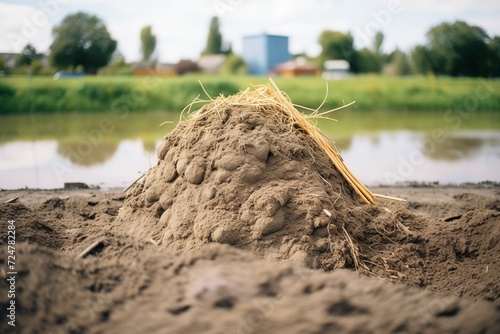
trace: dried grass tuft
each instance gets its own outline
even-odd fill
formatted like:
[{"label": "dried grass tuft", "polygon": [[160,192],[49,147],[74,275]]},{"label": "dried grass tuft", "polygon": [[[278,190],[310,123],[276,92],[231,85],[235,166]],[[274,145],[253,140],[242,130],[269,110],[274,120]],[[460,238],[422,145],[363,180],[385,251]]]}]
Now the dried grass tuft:
[{"label": "dried grass tuft", "polygon": [[[315,110],[309,115],[299,112],[286,94],[280,90],[273,80],[270,77],[270,83],[262,85],[251,85],[245,90],[237,94],[226,97],[222,95],[214,99],[207,95],[211,100],[204,100],[197,98],[183,110],[183,113],[187,110],[188,115],[186,121],[195,121],[213,113],[219,113],[220,110],[233,107],[250,107],[268,114],[282,124],[289,126],[291,131],[296,126],[300,127],[303,131],[311,137],[318,147],[324,151],[337,169],[353,189],[367,204],[375,204],[375,195],[357,179],[345,164],[334,144],[330,141],[312,121],[316,119],[328,119],[336,122],[336,120],[325,115],[339,109],[339,108],[320,113],[319,108]],[[210,102],[202,108],[194,112],[190,112],[195,104]],[[195,122],[191,124],[194,126]]]}]

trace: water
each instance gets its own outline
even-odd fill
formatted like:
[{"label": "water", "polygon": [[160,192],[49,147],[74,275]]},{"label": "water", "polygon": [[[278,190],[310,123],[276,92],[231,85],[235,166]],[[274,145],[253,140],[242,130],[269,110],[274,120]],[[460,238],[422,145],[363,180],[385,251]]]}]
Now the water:
[{"label": "water", "polygon": [[[0,189],[31,188],[62,188],[65,182],[82,182],[104,188],[126,187],[156,162],[156,149],[162,137],[172,129],[179,118],[175,113],[156,112],[124,115],[110,113],[88,114],[12,116],[0,117]],[[347,165],[360,180],[368,185],[387,184],[409,181],[452,183],[491,181],[500,181],[500,113],[491,113],[472,115],[466,119],[449,117],[443,113],[372,113],[348,111],[336,114],[339,123],[321,121],[318,125],[336,144]]]}]

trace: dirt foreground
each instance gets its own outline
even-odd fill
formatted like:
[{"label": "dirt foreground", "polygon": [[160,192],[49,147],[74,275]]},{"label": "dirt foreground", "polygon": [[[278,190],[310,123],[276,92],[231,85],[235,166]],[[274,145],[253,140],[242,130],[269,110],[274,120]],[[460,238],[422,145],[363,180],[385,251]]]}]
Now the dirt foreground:
[{"label": "dirt foreground", "polygon": [[[115,221],[125,199],[122,191],[76,190],[28,190],[0,192],[0,214],[4,230],[8,219],[16,219],[16,329],[9,326],[6,320],[7,297],[6,270],[7,248],[5,236],[1,241],[2,292],[0,299],[2,319],[0,329],[2,333],[227,333],[340,333],[363,332],[408,333],[496,333],[500,329],[499,228],[500,186],[495,183],[452,187],[430,186],[373,188],[374,192],[406,198],[409,202],[399,205],[420,217],[419,234],[431,247],[421,256],[422,267],[414,270],[419,282],[401,277],[382,279],[346,269],[331,271],[309,269],[292,261],[272,261],[232,246],[210,243],[191,253],[174,252],[152,243],[113,233],[109,228]],[[97,241],[97,245],[82,257],[82,252]],[[19,197],[16,202],[7,204],[8,199]],[[403,254],[410,244],[400,246]]]}]

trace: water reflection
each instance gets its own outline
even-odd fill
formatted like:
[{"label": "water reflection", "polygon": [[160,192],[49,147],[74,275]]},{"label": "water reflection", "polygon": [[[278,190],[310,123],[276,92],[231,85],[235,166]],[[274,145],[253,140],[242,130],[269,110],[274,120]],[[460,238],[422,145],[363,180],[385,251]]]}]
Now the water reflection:
[{"label": "water reflection", "polygon": [[427,135],[423,141],[421,148],[424,155],[433,160],[455,161],[471,159],[481,153],[481,149],[489,146],[492,147],[496,147],[500,146],[499,139],[494,137],[485,137],[480,133],[470,133],[467,135],[450,135],[442,141],[438,142],[432,136]]},{"label": "water reflection", "polygon": [[[18,116],[0,117],[0,188],[40,187],[45,188],[62,187],[63,182],[82,182],[100,185],[104,187],[125,186],[136,179],[139,171],[144,171],[156,163],[156,148],[161,138],[173,128],[178,118],[177,114],[150,113],[131,115],[126,119],[115,121],[113,130],[94,137],[88,135],[99,128],[99,124],[108,114],[33,116],[24,117]],[[353,115],[340,128],[338,123],[319,124],[326,135],[332,138],[350,169],[366,184],[392,183],[384,175],[391,173],[401,178],[396,181],[406,181],[475,182],[486,180],[500,181],[500,131],[491,127],[500,125],[491,119],[498,119],[498,114],[481,123],[476,119],[475,130],[464,130],[446,133],[441,141],[431,136],[435,123],[430,115],[419,115],[411,118],[412,126],[419,125],[419,130],[403,130],[409,127],[401,123],[392,123],[395,116],[391,115],[385,119],[377,116],[381,129],[366,131],[360,125],[366,124],[366,114],[362,114],[358,123]],[[399,171],[401,164],[410,159],[415,152],[422,158],[403,176]],[[174,121],[166,127],[157,126],[167,120]],[[54,166],[63,166],[63,175]],[[470,173],[471,169],[478,173]]]},{"label": "water reflection", "polygon": [[110,159],[114,155],[117,150],[119,143],[103,143],[95,145],[87,141],[81,141],[83,142],[71,143],[58,143],[57,152],[60,156],[67,158],[70,162],[77,166],[90,166],[104,163]]},{"label": "water reflection", "polygon": [[381,131],[377,133],[378,141],[373,141],[373,135],[355,135],[350,150],[342,152],[345,161],[352,171],[364,182],[368,184],[388,184],[411,181],[427,182],[454,183],[490,181],[500,181],[500,132],[494,131],[464,131],[449,133],[438,146],[437,142],[432,150],[429,139],[424,133],[412,131],[385,132]]},{"label": "water reflection", "polygon": [[158,112],[130,114],[123,119],[112,113],[64,114],[10,116],[0,116],[0,143],[16,141],[43,140],[56,140],[67,143],[77,143],[89,141],[95,145],[105,142],[112,142],[116,144],[125,139],[135,139],[139,138],[151,142],[171,131],[179,119],[178,113]]}]

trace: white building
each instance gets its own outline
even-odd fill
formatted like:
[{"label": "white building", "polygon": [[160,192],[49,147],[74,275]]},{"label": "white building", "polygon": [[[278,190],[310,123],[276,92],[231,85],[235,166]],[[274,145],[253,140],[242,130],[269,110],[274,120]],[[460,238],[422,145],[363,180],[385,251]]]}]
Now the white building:
[{"label": "white building", "polygon": [[326,80],[337,80],[345,78],[351,76],[349,63],[345,60],[329,60],[324,62],[324,67],[323,78]]},{"label": "white building", "polygon": [[205,73],[217,73],[226,59],[226,55],[220,54],[216,54],[214,55],[205,55],[201,56],[197,63],[198,66],[201,71]]}]

